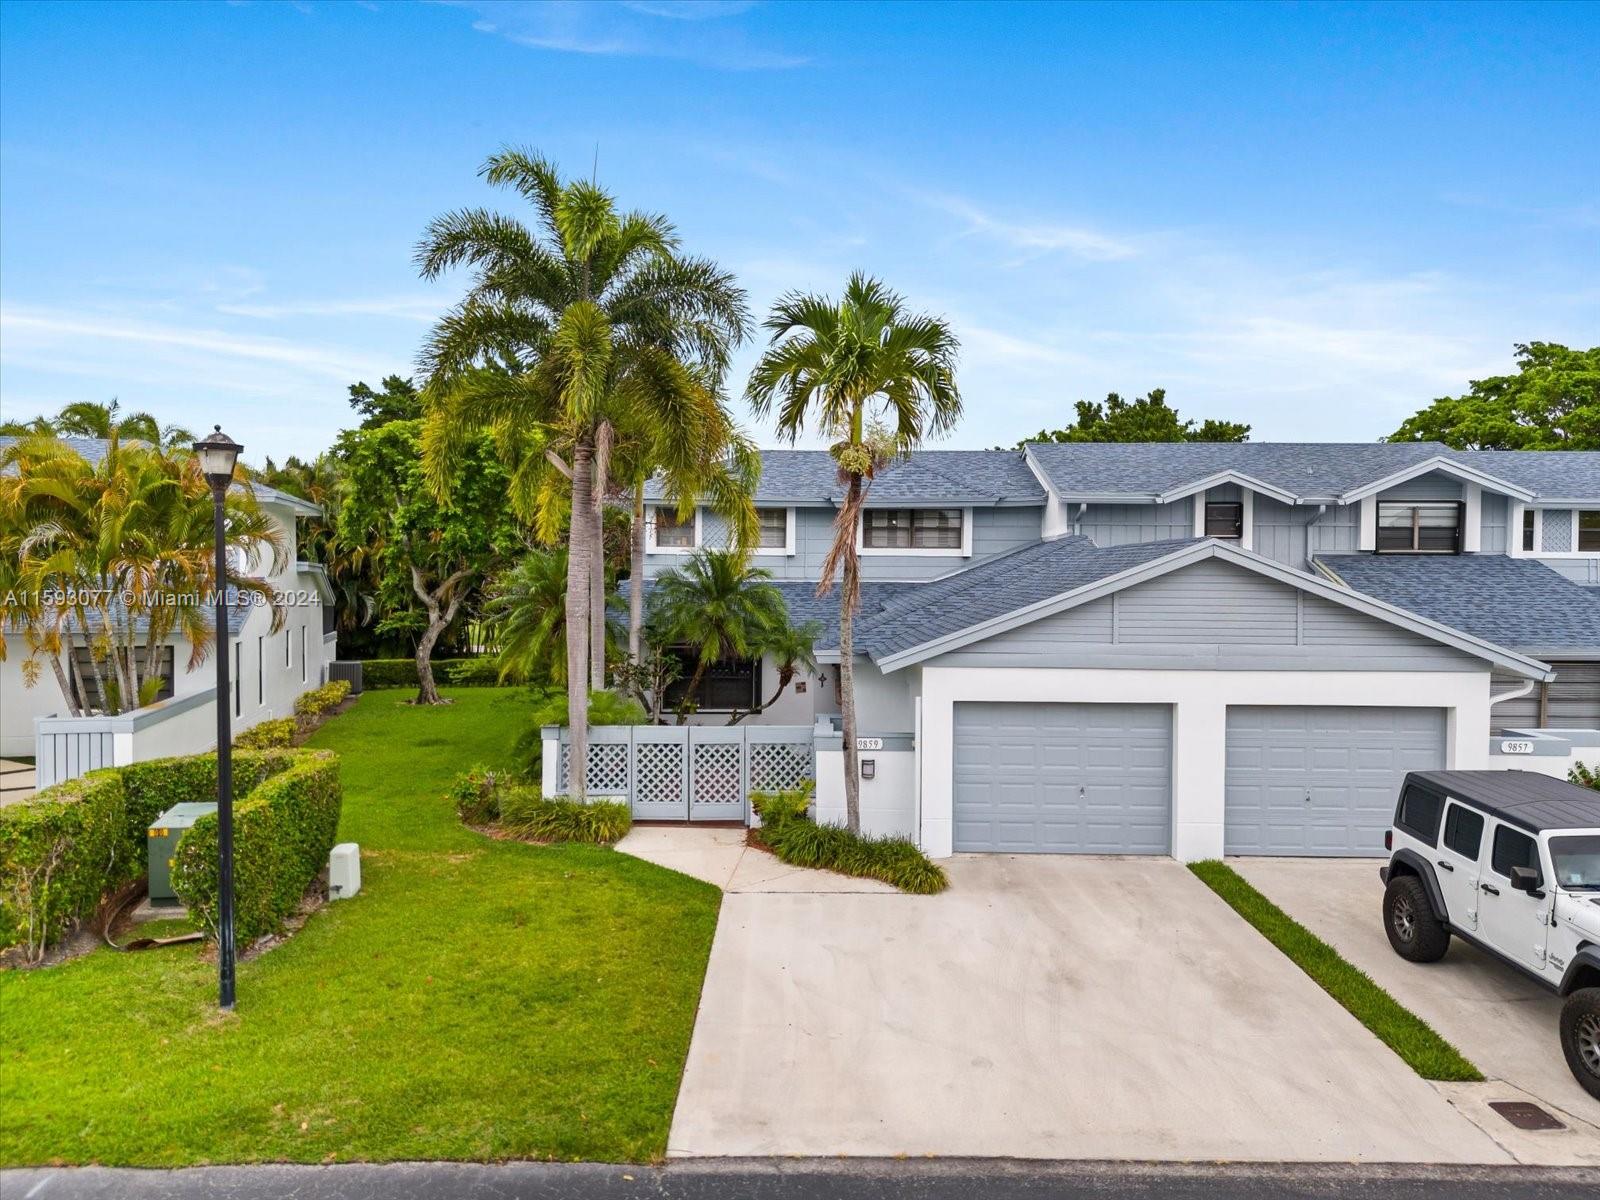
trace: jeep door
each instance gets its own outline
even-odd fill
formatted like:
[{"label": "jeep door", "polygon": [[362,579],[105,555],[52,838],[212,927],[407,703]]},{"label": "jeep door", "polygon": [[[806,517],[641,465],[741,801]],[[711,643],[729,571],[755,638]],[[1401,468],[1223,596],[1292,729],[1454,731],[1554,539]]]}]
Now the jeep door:
[{"label": "jeep door", "polygon": [[1479,929],[1480,891],[1480,859],[1483,848],[1486,816],[1451,797],[1446,808],[1440,842],[1435,852],[1436,877],[1446,905],[1448,922],[1455,928],[1469,932]]},{"label": "jeep door", "polygon": [[1539,872],[1541,892],[1547,881],[1547,873],[1541,864],[1538,842],[1531,834],[1495,819],[1492,823],[1487,866],[1482,870],[1479,885],[1479,938],[1490,947],[1520,965],[1535,971],[1543,969],[1548,940],[1547,897],[1531,895],[1513,888],[1510,881],[1511,867],[1530,866]]}]

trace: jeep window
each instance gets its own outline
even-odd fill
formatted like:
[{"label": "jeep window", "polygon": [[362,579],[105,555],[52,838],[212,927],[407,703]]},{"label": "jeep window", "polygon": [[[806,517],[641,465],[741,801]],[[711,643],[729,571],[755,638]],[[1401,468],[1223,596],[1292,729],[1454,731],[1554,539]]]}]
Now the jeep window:
[{"label": "jeep window", "polygon": [[1410,835],[1436,847],[1441,814],[1444,804],[1443,798],[1437,794],[1414,785],[1405,789],[1396,818],[1396,825]]},{"label": "jeep window", "polygon": [[1600,889],[1600,835],[1552,836],[1550,846],[1556,882],[1561,887],[1575,889]]},{"label": "jeep window", "polygon": [[1446,815],[1443,838],[1447,848],[1474,862],[1478,859],[1485,820],[1482,815],[1453,802],[1449,805]]},{"label": "jeep window", "polygon": [[1539,872],[1539,859],[1536,841],[1531,837],[1507,826],[1501,825],[1495,829],[1491,863],[1494,873],[1510,879],[1511,868],[1519,866],[1530,867]]}]

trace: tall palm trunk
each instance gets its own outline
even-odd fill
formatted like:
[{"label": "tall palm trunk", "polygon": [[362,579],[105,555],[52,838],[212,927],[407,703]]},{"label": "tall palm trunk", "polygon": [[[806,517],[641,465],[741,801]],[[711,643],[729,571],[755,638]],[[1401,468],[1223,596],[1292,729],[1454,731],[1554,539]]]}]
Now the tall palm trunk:
[{"label": "tall palm trunk", "polygon": [[593,445],[581,442],[574,449],[571,484],[572,490],[568,570],[565,611],[566,624],[570,767],[567,793],[580,801],[587,796],[587,772],[589,656],[588,623],[593,526],[587,514],[593,502]]},{"label": "tall palm trunk", "polygon": [[590,686],[592,690],[604,690],[607,685],[606,672],[606,645],[607,615],[605,582],[606,576],[606,559],[604,539],[604,516],[603,497],[597,493],[592,510],[592,527],[593,547],[590,574]]},{"label": "tall palm trunk", "polygon": [[53,674],[60,690],[68,706],[70,715],[75,717],[85,715],[85,709],[74,694],[67,673],[63,668],[59,652],[47,654]]},{"label": "tall palm trunk", "polygon": [[645,532],[644,485],[642,481],[635,485],[632,517],[630,525],[630,561],[628,650],[630,664],[636,667],[640,662],[642,649],[643,588],[645,549]]},{"label": "tall palm trunk", "polygon": [[[851,535],[845,547],[842,565],[843,571],[840,606],[840,699],[842,722],[847,828],[853,833],[859,833],[859,758],[853,672],[853,617],[859,592],[859,563],[852,527]],[[846,506],[848,512],[858,515],[861,505],[861,475],[852,472]]]},{"label": "tall palm trunk", "polygon": [[100,659],[97,655],[84,610],[80,606],[77,611],[78,622],[83,634],[91,671],[91,676],[94,682],[101,712],[109,714],[110,710],[106,685]]}]

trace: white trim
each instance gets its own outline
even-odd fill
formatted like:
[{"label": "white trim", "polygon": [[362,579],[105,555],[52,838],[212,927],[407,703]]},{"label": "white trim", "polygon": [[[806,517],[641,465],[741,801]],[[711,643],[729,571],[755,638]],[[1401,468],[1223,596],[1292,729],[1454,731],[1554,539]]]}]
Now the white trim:
[{"label": "white trim", "polygon": [[[1508,506],[1508,527],[1507,556],[1517,558],[1527,557],[1536,552],[1539,542],[1539,510],[1523,502],[1512,500]],[[1530,512],[1534,514],[1533,539],[1533,550],[1524,550],[1522,540],[1525,515]]]},{"label": "white trim", "polygon": [[1041,521],[1041,540],[1052,540],[1073,532],[1073,525],[1066,515],[1067,506],[1046,474],[1034,458],[1029,447],[1025,445],[1023,450],[1025,463],[1038,481],[1045,490],[1045,503]]},{"label": "white trim", "polygon": [[1464,527],[1461,531],[1461,552],[1466,553],[1475,553],[1481,550],[1481,504],[1482,490],[1479,484],[1472,482],[1466,482],[1463,489],[1463,500],[1462,519]]},{"label": "white trim", "polygon": [[1499,665],[1518,674],[1544,680],[1554,679],[1554,673],[1545,663],[1362,593],[1340,586],[1216,539],[1207,539],[1077,588],[1030,604],[873,661],[885,674],[985,639],[1213,557],[1220,559]]},{"label": "white trim", "polygon": [[769,510],[782,507],[786,515],[785,544],[781,547],[753,547],[751,551],[752,557],[793,557],[796,552],[796,514],[793,506],[782,506],[774,504],[758,504],[754,506],[757,510]]},{"label": "white trim", "polygon": [[1226,469],[1200,480],[1194,481],[1155,495],[1156,503],[1170,503],[1178,499],[1222,485],[1233,484],[1245,489],[1259,492],[1288,505],[1296,505],[1305,502],[1305,498],[1233,469]]},{"label": "white trim", "polygon": [[645,532],[646,554],[675,555],[691,555],[701,548],[703,541],[703,530],[702,509],[698,506],[694,509],[693,525],[693,545],[687,547],[661,546],[656,543],[656,514],[663,509],[669,509],[676,513],[676,506],[665,504],[646,505],[646,528]]},{"label": "white trim", "polygon": [[1360,519],[1358,549],[1364,552],[1375,552],[1377,536],[1377,501],[1375,496],[1367,496],[1360,499]]},{"label": "white trim", "polygon": [[1200,538],[1206,536],[1206,492],[1202,490],[1194,494],[1192,504],[1193,514],[1193,537]]},{"label": "white trim", "polygon": [[1534,499],[1536,493],[1463,463],[1440,456],[1435,456],[1417,464],[1347,491],[1339,498],[1342,504],[1369,496],[1434,471],[1440,471],[1462,482],[1478,483],[1493,491],[1526,501]]},{"label": "white trim", "polygon": [[[863,557],[972,557],[973,508],[956,505],[916,502],[877,505],[863,509],[856,527],[856,551]],[[874,509],[881,511],[924,510],[944,510],[955,509],[962,513],[961,544],[958,548],[868,547],[864,543],[864,525],[867,514]]]},{"label": "white trim", "polygon": [[1242,520],[1242,534],[1239,544],[1244,550],[1253,551],[1254,497],[1255,493],[1253,489],[1241,486],[1241,496],[1243,505]]},{"label": "white trim", "polygon": [[1256,672],[1105,669],[927,667],[922,670],[919,843],[930,856],[940,858],[953,853],[954,758],[954,705],[959,702],[1070,702],[1163,704],[1172,709],[1172,822],[1170,841],[1173,856],[1186,861],[1222,857],[1224,842],[1227,708],[1240,705],[1440,708],[1446,712],[1446,766],[1452,769],[1482,769],[1489,766],[1487,740],[1481,734],[1490,724],[1488,671],[1391,673],[1387,672]]}]

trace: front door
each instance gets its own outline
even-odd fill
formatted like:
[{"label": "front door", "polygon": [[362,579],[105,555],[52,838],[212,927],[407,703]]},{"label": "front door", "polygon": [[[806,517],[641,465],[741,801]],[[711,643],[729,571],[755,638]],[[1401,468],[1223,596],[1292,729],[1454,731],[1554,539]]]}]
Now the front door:
[{"label": "front door", "polygon": [[1486,821],[1484,815],[1451,799],[1446,809],[1436,860],[1436,876],[1445,901],[1448,921],[1455,928],[1470,932],[1478,930],[1481,902],[1479,861],[1483,848]]},{"label": "front door", "polygon": [[1510,879],[1511,867],[1529,866],[1541,871],[1537,841],[1529,833],[1495,820],[1492,826],[1487,864],[1481,873],[1480,883],[1479,937],[1489,946],[1521,966],[1537,971],[1543,969],[1547,943],[1548,898],[1535,896],[1512,888]]}]

